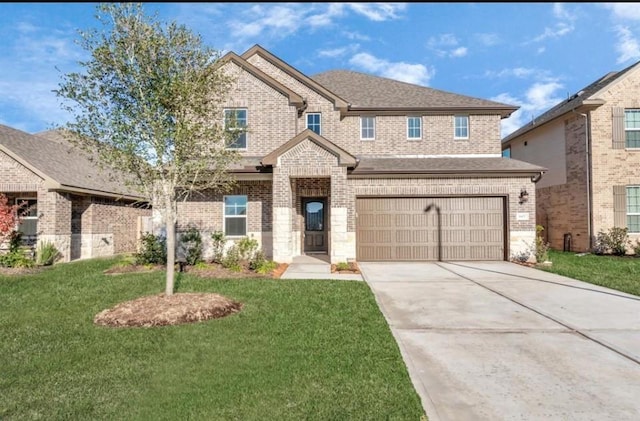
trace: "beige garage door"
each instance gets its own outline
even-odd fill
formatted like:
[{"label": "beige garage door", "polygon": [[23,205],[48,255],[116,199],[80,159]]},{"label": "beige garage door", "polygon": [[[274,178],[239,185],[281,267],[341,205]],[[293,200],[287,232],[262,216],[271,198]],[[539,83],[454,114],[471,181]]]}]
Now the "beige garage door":
[{"label": "beige garage door", "polygon": [[357,219],[357,259],[361,261],[414,261],[438,259],[438,243],[437,214],[434,208],[428,213],[424,211],[428,205],[434,204],[440,208],[441,222],[442,260],[505,260],[505,232],[504,199],[500,197],[453,197],[451,198],[358,198],[356,202]]}]

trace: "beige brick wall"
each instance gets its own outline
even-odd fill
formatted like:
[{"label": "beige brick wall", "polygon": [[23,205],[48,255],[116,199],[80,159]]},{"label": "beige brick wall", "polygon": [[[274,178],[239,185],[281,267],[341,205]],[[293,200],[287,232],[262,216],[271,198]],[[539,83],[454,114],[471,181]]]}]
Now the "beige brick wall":
[{"label": "beige brick wall", "polygon": [[[636,69],[598,96],[607,103],[591,113],[592,123],[593,179],[593,222],[594,234],[601,230],[606,231],[614,226],[613,201],[613,185],[640,185],[640,150],[612,149],[612,111],[613,107],[634,108],[640,108],[640,72]],[[635,241],[640,235],[631,233],[630,237]]]}]

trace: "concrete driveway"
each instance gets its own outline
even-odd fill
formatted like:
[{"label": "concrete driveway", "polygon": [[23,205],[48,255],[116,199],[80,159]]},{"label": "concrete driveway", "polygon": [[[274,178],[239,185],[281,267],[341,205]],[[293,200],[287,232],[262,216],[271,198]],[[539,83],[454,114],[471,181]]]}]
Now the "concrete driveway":
[{"label": "concrete driveway", "polygon": [[398,343],[412,380],[430,420],[640,420],[640,298],[508,262],[456,263],[358,263],[366,281],[370,285]]}]

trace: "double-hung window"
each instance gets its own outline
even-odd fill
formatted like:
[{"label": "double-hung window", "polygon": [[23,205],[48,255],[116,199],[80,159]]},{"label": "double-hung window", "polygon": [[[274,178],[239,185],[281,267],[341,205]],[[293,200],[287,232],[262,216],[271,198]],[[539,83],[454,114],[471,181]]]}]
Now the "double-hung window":
[{"label": "double-hung window", "polygon": [[407,117],[407,139],[412,140],[417,140],[422,138],[422,130],[421,125],[422,121],[421,117]]},{"label": "double-hung window", "polygon": [[321,135],[321,114],[319,113],[309,113],[307,114],[306,115],[306,127],[311,130],[315,132],[316,134]]},{"label": "double-hung window", "polygon": [[628,232],[633,233],[640,233],[640,186],[626,186],[627,222]]},{"label": "double-hung window", "polygon": [[454,139],[469,139],[469,116],[454,116]]},{"label": "double-hung window", "polygon": [[360,122],[361,140],[375,140],[375,116],[360,116]]},{"label": "double-hung window", "polygon": [[16,205],[19,205],[18,213],[22,216],[18,231],[20,231],[24,237],[32,237],[37,235],[37,222],[38,218],[37,205],[37,198],[16,198],[15,201]]},{"label": "double-hung window", "polygon": [[640,109],[629,109],[624,111],[625,139],[625,148],[640,148]]},{"label": "double-hung window", "polygon": [[247,123],[247,109],[241,108],[235,108],[233,109],[225,109],[224,112],[226,130],[232,134],[232,138],[229,142],[227,146],[228,149],[247,149],[247,135],[246,131]]},{"label": "double-hung window", "polygon": [[228,236],[245,236],[247,233],[247,195],[229,195],[224,197],[224,233]]}]

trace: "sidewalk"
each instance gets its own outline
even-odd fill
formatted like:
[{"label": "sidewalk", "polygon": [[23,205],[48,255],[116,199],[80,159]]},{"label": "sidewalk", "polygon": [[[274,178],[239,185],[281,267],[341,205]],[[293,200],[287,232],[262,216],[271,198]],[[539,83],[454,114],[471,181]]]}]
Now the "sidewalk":
[{"label": "sidewalk", "polygon": [[331,266],[327,255],[305,255],[293,257],[293,261],[282,275],[280,279],[326,279],[363,281],[361,274],[349,274],[331,273]]}]

